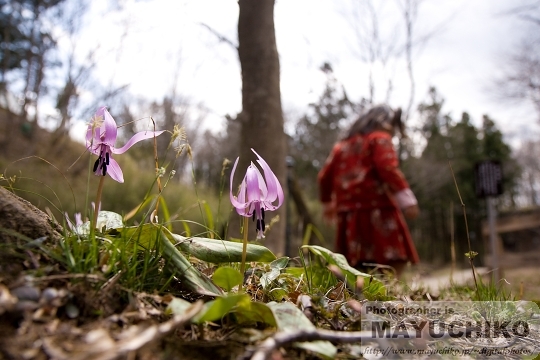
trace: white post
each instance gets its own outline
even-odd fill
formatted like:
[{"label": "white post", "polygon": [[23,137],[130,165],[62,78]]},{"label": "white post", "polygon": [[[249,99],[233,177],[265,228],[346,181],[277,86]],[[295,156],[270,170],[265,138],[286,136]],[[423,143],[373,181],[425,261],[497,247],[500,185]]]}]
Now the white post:
[{"label": "white post", "polygon": [[500,279],[499,256],[497,236],[496,227],[496,219],[495,198],[492,196],[488,196],[486,200],[487,200],[487,205],[488,219],[489,231],[491,250],[491,265],[493,270],[493,274],[495,282],[498,282]]}]

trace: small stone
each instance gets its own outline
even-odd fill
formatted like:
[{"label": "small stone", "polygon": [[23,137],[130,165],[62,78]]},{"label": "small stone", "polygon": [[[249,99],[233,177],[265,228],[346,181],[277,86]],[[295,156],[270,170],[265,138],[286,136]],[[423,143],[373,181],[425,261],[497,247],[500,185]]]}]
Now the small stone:
[{"label": "small stone", "polygon": [[80,313],[80,311],[78,307],[71,303],[68,303],[65,308],[66,315],[71,319],[74,319],[78,317]]},{"label": "small stone", "polygon": [[33,301],[25,300],[19,300],[15,306],[15,310],[18,311],[22,312],[27,311],[32,311],[37,309],[38,307],[38,303]]},{"label": "small stone", "polygon": [[11,291],[11,294],[15,296],[21,301],[25,300],[32,301],[38,301],[40,297],[40,291],[39,289],[32,286],[22,286],[17,288],[16,288]]},{"label": "small stone", "polygon": [[57,289],[53,288],[46,288],[44,291],[43,289],[42,298],[46,303],[50,303],[54,300],[59,297],[59,293]]}]

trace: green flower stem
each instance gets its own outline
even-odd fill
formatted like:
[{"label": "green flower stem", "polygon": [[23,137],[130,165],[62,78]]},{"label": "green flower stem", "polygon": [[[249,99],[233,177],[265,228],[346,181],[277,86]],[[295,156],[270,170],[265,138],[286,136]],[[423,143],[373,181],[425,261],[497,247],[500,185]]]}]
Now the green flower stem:
[{"label": "green flower stem", "polygon": [[[248,236],[248,227],[249,221],[248,223],[249,218],[247,217],[242,217],[244,218],[243,231],[243,241],[242,258],[241,262],[240,273],[242,274],[242,278],[244,277],[247,248]],[[241,292],[243,287],[243,278],[242,281],[239,286],[239,292]]]},{"label": "green flower stem", "polygon": [[91,232],[96,227],[98,215],[99,212],[101,199],[104,181],[105,180],[105,176],[100,176],[100,180],[97,191],[95,205],[93,220],[92,224],[91,225]]}]

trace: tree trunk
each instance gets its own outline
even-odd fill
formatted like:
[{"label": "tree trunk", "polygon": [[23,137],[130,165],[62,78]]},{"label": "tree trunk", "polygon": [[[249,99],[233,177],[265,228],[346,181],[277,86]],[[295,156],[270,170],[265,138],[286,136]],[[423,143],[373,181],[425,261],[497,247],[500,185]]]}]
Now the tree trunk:
[{"label": "tree trunk", "polygon": [[[252,148],[265,159],[286,191],[286,140],[283,127],[283,120],[280,91],[280,72],[274,25],[274,0],[239,0],[239,10],[238,30],[239,46],[238,50],[242,73],[242,111],[238,117],[241,123],[240,144],[240,159],[238,167],[239,180],[255,156],[250,149]],[[285,204],[279,209],[267,214],[266,224],[270,224],[272,218],[279,214],[279,222],[273,224],[263,244],[277,254],[284,254],[286,219]],[[233,215],[229,235],[236,236],[234,229],[240,221]],[[250,225],[249,240],[255,238],[254,226]]]}]

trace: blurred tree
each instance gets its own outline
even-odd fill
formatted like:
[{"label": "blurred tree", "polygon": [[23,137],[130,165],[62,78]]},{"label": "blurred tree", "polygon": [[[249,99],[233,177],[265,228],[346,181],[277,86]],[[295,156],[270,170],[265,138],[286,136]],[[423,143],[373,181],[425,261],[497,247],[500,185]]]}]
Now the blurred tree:
[{"label": "blurred tree", "polygon": [[[238,38],[239,42],[238,51],[242,74],[242,112],[237,116],[240,123],[240,161],[238,167],[240,173],[244,172],[254,157],[250,149],[255,149],[268,163],[282,185],[286,187],[286,140],[284,130],[284,123],[281,104],[279,55],[277,49],[274,24],[274,0],[239,0]],[[264,244],[277,254],[283,254],[285,249],[285,205],[278,210],[268,214],[267,224],[275,216],[279,216],[280,220],[272,226],[271,230]],[[231,226],[229,235],[239,237],[239,232],[234,231],[236,227]],[[250,240],[255,238],[254,226],[250,226],[251,233]],[[239,223],[238,219],[233,219],[230,225]]]},{"label": "blurred tree", "polygon": [[523,199],[522,201],[522,205],[529,206],[540,206],[540,198],[539,193],[540,189],[540,185],[539,181],[540,177],[540,162],[537,160],[540,159],[540,142],[530,140],[522,144],[516,152],[516,156],[517,162],[522,170],[521,175],[521,180],[518,184],[520,188],[519,192]]},{"label": "blurred tree", "polygon": [[[2,60],[2,78],[5,86],[7,72],[16,70],[20,72],[24,84],[22,88],[21,111],[22,118],[27,118],[30,114],[34,123],[39,117],[38,101],[44,88],[45,67],[54,65],[48,57],[49,52],[56,47],[56,43],[52,33],[52,25],[45,20],[49,12],[64,0],[16,0],[1,3],[1,15],[3,31],[1,52]],[[3,90],[8,90],[6,85]]]},{"label": "blurred tree", "polygon": [[[430,88],[428,101],[418,107],[423,122],[422,130],[427,142],[420,158],[409,157],[403,163],[403,168],[413,190],[417,196],[422,210],[421,219],[413,224],[412,228],[421,258],[429,258],[441,263],[450,260],[450,241],[452,226],[454,229],[458,261],[465,261],[464,257],[459,256],[467,251],[467,235],[460,202],[456,188],[456,182],[466,210],[469,224],[469,234],[474,251],[481,252],[483,247],[480,234],[481,221],[485,216],[485,203],[476,197],[474,173],[474,166],[479,160],[496,159],[502,161],[506,194],[500,199],[510,199],[511,204],[516,187],[516,180],[519,174],[512,165],[511,151],[494,122],[485,115],[483,125],[480,129],[472,125],[469,113],[463,113],[459,122],[454,123],[450,115],[442,112],[444,101],[435,88]],[[455,176],[455,184],[452,175],[452,170]]]},{"label": "blurred tree", "polygon": [[482,125],[482,151],[483,159],[487,160],[489,159],[501,161],[503,172],[503,185],[504,193],[500,202],[505,204],[507,208],[516,208],[517,186],[518,180],[520,176],[521,170],[518,164],[512,156],[512,151],[510,146],[505,143],[502,132],[497,127],[494,121],[488,115],[484,115]]},{"label": "blurred tree", "polygon": [[25,57],[24,55],[27,50],[29,40],[22,31],[22,23],[24,20],[21,15],[20,11],[15,11],[14,6],[10,6],[6,1],[0,2],[0,42],[3,46],[0,46],[0,57],[1,65],[0,70],[2,85],[5,86],[7,72],[14,69],[19,69],[23,67],[22,63]]},{"label": "blurred tree", "polygon": [[[210,188],[220,193],[227,189],[228,181],[232,165],[238,155],[238,146],[240,129],[239,122],[229,116],[226,116],[225,130],[216,133],[207,129],[201,137],[201,141],[204,145],[196,148],[194,155],[195,160],[194,167],[196,178]],[[226,158],[229,162],[224,172],[224,162]]]},{"label": "blurred tree", "polygon": [[507,14],[518,18],[523,21],[524,26],[522,31],[516,33],[521,35],[521,42],[517,47],[510,50],[506,63],[502,68],[502,75],[495,79],[495,90],[498,97],[504,100],[528,102],[533,105],[537,113],[538,119],[540,119],[540,36],[538,30],[540,27],[540,1],[534,0],[532,1],[526,1],[516,2]]},{"label": "blurred tree", "polygon": [[289,152],[295,161],[295,173],[299,176],[303,190],[308,192],[309,197],[316,198],[316,180],[318,172],[324,163],[333,146],[338,139],[345,125],[353,113],[354,105],[348,98],[344,88],[340,87],[332,71],[330,64],[326,63],[320,68],[327,76],[325,88],[317,103],[309,103],[309,112],[300,118],[295,128],[295,132],[289,147]]}]

